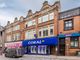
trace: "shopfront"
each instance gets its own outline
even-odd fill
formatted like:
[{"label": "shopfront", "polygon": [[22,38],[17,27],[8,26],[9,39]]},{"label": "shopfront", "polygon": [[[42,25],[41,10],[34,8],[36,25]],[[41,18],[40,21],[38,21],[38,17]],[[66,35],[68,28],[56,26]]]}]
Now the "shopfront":
[{"label": "shopfront", "polygon": [[68,34],[61,34],[57,37],[59,37],[59,45],[58,43],[59,47],[58,51],[59,49],[58,54],[61,55],[76,55],[77,51],[79,51],[80,45],[79,47],[80,43],[79,44],[80,40],[80,33],[76,32]]},{"label": "shopfront", "polygon": [[22,51],[24,51],[22,47],[22,41],[17,41],[19,42],[13,42],[5,43],[5,49],[6,47],[5,52],[5,56],[8,57],[19,57],[23,56],[24,52]]},{"label": "shopfront", "polygon": [[49,37],[47,38],[41,38],[30,40],[24,40],[22,43],[22,45],[25,49],[25,53],[28,54],[37,54],[40,55],[38,54],[44,55],[51,54],[51,52],[54,52],[55,54],[58,43],[58,41],[57,37]]},{"label": "shopfront", "polygon": [[5,47],[8,48],[18,48],[22,47],[22,41],[17,41],[19,42],[13,42],[5,43]]}]

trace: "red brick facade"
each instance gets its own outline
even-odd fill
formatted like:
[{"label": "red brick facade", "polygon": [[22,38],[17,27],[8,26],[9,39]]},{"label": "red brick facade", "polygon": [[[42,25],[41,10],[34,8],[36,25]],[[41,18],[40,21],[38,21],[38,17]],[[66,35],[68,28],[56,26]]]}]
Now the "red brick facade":
[{"label": "red brick facade", "polygon": [[[55,26],[53,28],[54,34],[53,32],[54,36],[58,36],[60,33],[63,34],[70,34],[74,32],[80,32],[80,15],[71,16],[66,18],[58,18],[62,15],[59,15],[63,13],[58,11],[60,10],[60,2],[55,2],[53,6],[52,4],[51,6],[46,2],[44,2],[42,7],[40,11],[38,11],[33,14],[31,10],[28,11],[28,14],[26,18],[25,16],[25,18],[21,16],[20,18],[21,19],[17,21],[10,24],[9,23],[8,21],[8,25],[6,27],[6,40],[7,40],[7,36],[10,35],[12,35],[8,37],[8,39],[12,39],[9,41],[12,41],[13,39],[13,34],[19,33],[21,35],[19,36],[18,34],[18,38],[20,38],[18,40],[26,40],[25,39],[25,38],[29,38],[25,36],[26,32],[31,30],[35,30],[36,33],[39,38],[39,31],[40,29],[45,27],[45,25],[48,29],[49,31],[50,25],[51,25]],[[79,44],[79,48],[75,48],[77,49],[73,48],[74,49],[71,48],[70,47],[70,37],[66,37],[68,38],[65,38],[65,55],[75,55],[76,51],[80,51],[80,44]],[[68,20],[69,19],[73,19],[73,25],[74,23],[73,28],[72,30],[66,30],[65,32],[64,27],[64,21]],[[38,18],[45,15],[46,15],[50,15],[48,14],[53,12],[54,13],[53,17],[55,18],[51,20],[49,20],[50,17],[48,16],[49,18],[48,17],[48,21],[40,23],[39,24]],[[26,23],[32,20],[34,20],[35,18],[35,24],[37,25],[34,25],[27,27]],[[12,27],[19,25],[19,29],[17,30],[15,30],[13,31],[14,28]],[[7,32],[7,31],[10,27],[11,28],[10,32]],[[52,48],[52,52],[54,54],[57,54],[55,53],[54,53],[53,49],[54,50],[56,49]],[[80,42],[80,36],[79,38],[79,42]],[[50,35],[46,36],[49,37],[50,37]],[[13,41],[17,41],[17,40],[15,40]],[[17,39],[16,37],[15,39]]]}]

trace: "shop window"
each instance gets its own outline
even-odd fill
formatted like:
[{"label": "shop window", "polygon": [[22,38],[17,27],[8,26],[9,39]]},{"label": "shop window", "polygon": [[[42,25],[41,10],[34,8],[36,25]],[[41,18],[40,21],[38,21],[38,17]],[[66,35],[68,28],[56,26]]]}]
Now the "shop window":
[{"label": "shop window", "polygon": [[24,53],[27,54],[28,52],[28,47],[24,47]]},{"label": "shop window", "polygon": [[39,46],[38,47],[38,54],[47,54],[47,46],[43,45],[45,46],[41,45]]},{"label": "shop window", "polygon": [[79,37],[72,37],[70,38],[71,42],[70,45],[71,43],[71,48],[78,48],[79,46]]},{"label": "shop window", "polygon": [[36,53],[36,48],[38,47],[34,46],[31,46],[31,53]]},{"label": "shop window", "polygon": [[73,20],[71,19],[64,21],[64,30],[72,30],[73,28]]},{"label": "shop window", "polygon": [[38,46],[38,54],[41,54],[41,46]]}]

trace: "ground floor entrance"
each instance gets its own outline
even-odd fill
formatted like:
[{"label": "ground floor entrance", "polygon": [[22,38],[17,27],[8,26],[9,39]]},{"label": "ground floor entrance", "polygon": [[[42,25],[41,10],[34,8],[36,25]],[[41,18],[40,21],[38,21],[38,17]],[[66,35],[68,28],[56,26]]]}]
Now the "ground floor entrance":
[{"label": "ground floor entrance", "polygon": [[22,43],[23,46],[25,50],[26,55],[27,54],[33,54],[44,55],[48,55],[52,54],[55,55],[56,53],[56,46],[58,45],[58,41],[57,37],[48,37],[46,38],[41,38],[30,40],[24,40]]},{"label": "ground floor entrance", "polygon": [[80,54],[80,33],[72,33],[70,34],[63,34],[59,35],[58,46],[58,55],[63,56],[75,56],[80,55],[79,52]]},{"label": "ground floor entrance", "polygon": [[65,55],[65,38],[59,38],[58,50],[58,55],[63,56]]}]

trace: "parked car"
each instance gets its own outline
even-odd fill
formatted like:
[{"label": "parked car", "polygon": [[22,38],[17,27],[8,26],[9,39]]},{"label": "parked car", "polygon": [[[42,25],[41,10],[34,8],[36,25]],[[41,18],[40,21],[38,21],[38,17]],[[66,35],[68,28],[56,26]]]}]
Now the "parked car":
[{"label": "parked car", "polygon": [[22,48],[7,48],[5,51],[5,57],[15,58],[20,57],[21,57],[25,54],[24,53]]}]

